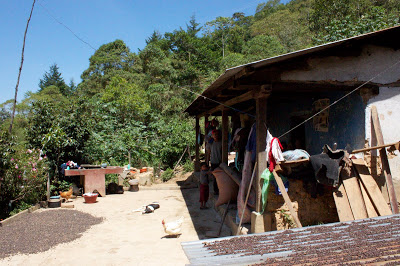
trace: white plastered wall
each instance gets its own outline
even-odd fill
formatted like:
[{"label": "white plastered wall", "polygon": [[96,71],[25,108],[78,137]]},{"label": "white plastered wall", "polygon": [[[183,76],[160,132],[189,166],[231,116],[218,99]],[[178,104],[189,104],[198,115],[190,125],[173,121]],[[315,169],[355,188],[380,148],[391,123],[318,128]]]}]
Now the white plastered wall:
[{"label": "white plastered wall", "polygon": [[[379,90],[379,95],[376,96],[370,99],[366,107],[365,117],[366,125],[366,139],[371,140],[371,107],[372,105],[376,106],[379,115],[380,123],[384,140],[386,144],[395,142],[400,141],[400,87],[381,87]],[[397,156],[393,158],[389,159],[389,163],[393,179],[399,182],[400,180],[400,156],[399,152],[396,152]]]},{"label": "white plastered wall", "polygon": [[390,48],[368,45],[363,48],[361,54],[358,56],[340,57],[334,56],[311,58],[307,60],[308,69],[304,69],[288,71],[281,74],[281,81],[291,81],[295,80],[302,81],[336,81],[340,82],[353,81],[368,81],[372,78],[374,78],[371,82],[379,84],[387,84],[398,81],[400,78],[400,64],[395,65],[400,60],[400,50],[396,51]]}]

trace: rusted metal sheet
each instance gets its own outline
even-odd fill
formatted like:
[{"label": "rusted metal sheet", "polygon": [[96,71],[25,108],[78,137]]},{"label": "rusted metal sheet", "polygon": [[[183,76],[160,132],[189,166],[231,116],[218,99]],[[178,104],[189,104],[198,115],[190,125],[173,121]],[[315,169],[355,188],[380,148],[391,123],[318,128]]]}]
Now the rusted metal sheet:
[{"label": "rusted metal sheet", "polygon": [[250,235],[245,235],[208,240],[204,240],[182,243],[183,248],[189,260],[192,265],[249,265],[256,264],[263,265],[267,264],[280,265],[295,265],[316,264],[321,265],[359,263],[374,264],[391,263],[396,264],[400,262],[400,214],[390,216],[369,218],[360,220],[300,228],[290,230],[270,232]]}]

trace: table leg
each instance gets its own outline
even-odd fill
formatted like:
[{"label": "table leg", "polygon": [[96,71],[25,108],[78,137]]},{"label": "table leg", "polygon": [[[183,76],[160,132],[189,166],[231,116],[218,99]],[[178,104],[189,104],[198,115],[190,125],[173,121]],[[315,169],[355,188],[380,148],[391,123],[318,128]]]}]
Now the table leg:
[{"label": "table leg", "polygon": [[105,174],[98,173],[94,172],[90,172],[85,174],[84,181],[84,187],[85,193],[89,193],[94,191],[95,190],[99,191],[100,196],[104,197],[106,196],[105,187]]}]

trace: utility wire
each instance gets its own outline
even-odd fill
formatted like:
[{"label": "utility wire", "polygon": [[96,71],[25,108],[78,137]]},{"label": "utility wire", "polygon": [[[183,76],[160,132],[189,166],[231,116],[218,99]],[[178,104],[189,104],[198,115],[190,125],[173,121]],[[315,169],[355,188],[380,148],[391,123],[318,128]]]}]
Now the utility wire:
[{"label": "utility wire", "polygon": [[343,96],[328,106],[324,108],[315,114],[299,124],[289,130],[277,138],[280,138],[284,136],[300,126],[307,122],[313,118],[331,107],[350,95],[361,88],[362,87],[369,83],[376,78],[385,73],[400,63],[400,58],[398,61],[389,67],[379,73],[373,77],[356,88]]},{"label": "utility wire", "polygon": [[256,117],[253,115],[238,109],[231,106],[229,106],[223,103],[219,102],[215,100],[202,95],[180,86],[176,86],[179,88],[194,94],[200,96],[198,97],[202,97],[203,99],[211,101],[223,106],[224,106],[233,110],[237,112],[239,112],[247,115],[254,118]]},{"label": "utility wire", "polygon": [[43,5],[39,2],[39,5],[44,9],[46,13],[58,23],[62,26],[66,28],[69,31],[79,40],[88,46],[95,51],[97,50],[92,46],[92,45],[85,41],[81,38],[75,33],[67,26],[56,18],[54,15],[52,15],[50,11]]},{"label": "utility wire", "polygon": [[17,82],[15,90],[15,95],[13,104],[13,108],[9,130],[9,134],[11,135],[15,113],[17,98],[19,83],[23,65],[24,59],[24,53],[26,38],[27,33],[29,25],[32,15],[35,3],[36,0],[33,0],[33,2],[30,13],[27,23],[24,35],[22,51],[21,58],[21,60]]}]

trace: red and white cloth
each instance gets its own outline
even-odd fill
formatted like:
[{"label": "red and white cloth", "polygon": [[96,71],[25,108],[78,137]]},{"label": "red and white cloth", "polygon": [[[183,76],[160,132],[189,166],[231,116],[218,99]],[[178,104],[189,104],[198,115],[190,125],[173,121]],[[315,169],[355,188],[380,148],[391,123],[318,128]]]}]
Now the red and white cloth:
[{"label": "red and white cloth", "polygon": [[284,158],[282,152],[282,146],[278,138],[274,137],[270,134],[269,130],[267,130],[267,134],[266,143],[267,143],[266,152],[267,162],[269,162],[269,170],[271,173],[274,169],[277,162],[284,161]]}]

